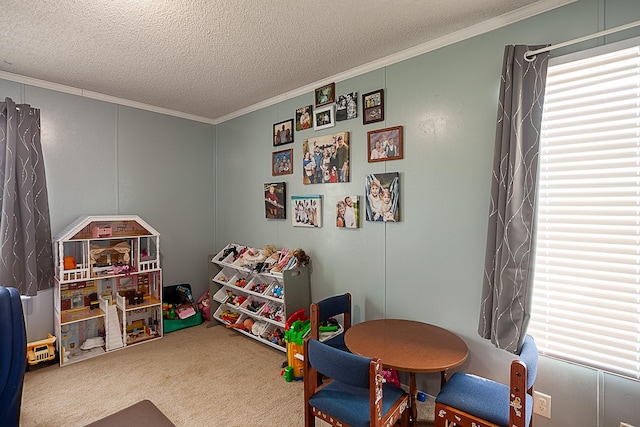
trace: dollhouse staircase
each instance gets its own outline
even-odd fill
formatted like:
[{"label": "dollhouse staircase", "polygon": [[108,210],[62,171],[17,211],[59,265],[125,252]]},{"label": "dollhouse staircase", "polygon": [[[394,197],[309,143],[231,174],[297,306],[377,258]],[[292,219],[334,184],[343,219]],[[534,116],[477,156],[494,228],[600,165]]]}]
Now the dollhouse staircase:
[{"label": "dollhouse staircase", "polygon": [[106,312],[106,328],[106,340],[105,338],[106,346],[106,350],[108,351],[124,347],[124,343],[123,339],[122,330],[120,324],[116,305],[108,305]]}]

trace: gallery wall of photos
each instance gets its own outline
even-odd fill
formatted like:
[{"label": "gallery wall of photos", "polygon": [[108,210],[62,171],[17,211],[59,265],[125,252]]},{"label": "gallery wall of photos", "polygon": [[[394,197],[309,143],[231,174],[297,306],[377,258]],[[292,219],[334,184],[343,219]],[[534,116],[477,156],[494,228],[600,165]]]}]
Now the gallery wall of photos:
[{"label": "gallery wall of photos", "polygon": [[[385,116],[384,105],[384,90],[380,89],[358,96],[357,91],[335,95],[335,82],[315,89],[315,104],[298,107],[295,111],[295,117],[273,124],[272,135],[273,145],[277,150],[272,153],[272,177],[294,174],[294,168],[305,185],[346,183],[351,181],[350,160],[350,135],[348,131],[333,133],[323,133],[296,142],[296,132],[307,130],[324,131],[335,126],[338,121],[358,119],[358,101],[362,103],[362,123],[366,125],[383,121]],[[340,228],[359,228],[362,219],[372,222],[400,222],[400,181],[399,172],[367,174],[364,183],[365,197],[355,194],[344,194],[329,202],[327,208],[334,212],[334,226]],[[286,182],[264,183],[265,217],[270,220],[287,220],[287,209],[291,216],[292,227],[322,228],[322,195],[302,196],[294,195],[290,196],[290,208],[286,208],[287,203]],[[367,131],[367,155],[368,163],[403,159],[403,126],[388,127]],[[302,150],[302,164],[296,164],[292,149],[281,146],[300,142]]]}]

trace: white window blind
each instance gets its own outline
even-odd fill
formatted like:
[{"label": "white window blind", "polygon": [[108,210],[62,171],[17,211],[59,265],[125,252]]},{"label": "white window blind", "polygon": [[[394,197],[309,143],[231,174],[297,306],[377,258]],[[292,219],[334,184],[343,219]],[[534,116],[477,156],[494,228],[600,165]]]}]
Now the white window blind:
[{"label": "white window blind", "polygon": [[540,169],[538,193],[538,218],[533,304],[529,333],[535,337],[540,353],[640,380],[640,45],[634,47],[549,66],[544,107],[540,153]]}]

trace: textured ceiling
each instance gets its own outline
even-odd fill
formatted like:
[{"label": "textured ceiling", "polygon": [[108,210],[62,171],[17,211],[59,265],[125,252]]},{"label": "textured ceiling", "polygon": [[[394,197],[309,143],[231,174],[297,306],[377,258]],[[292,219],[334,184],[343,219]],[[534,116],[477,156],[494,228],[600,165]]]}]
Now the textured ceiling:
[{"label": "textured ceiling", "polygon": [[574,0],[373,0],[312,1],[296,0],[44,0],[36,2],[20,0],[3,0],[0,6],[0,71],[54,83],[184,113],[215,122],[273,98],[340,75],[394,54],[508,15],[523,18]]}]

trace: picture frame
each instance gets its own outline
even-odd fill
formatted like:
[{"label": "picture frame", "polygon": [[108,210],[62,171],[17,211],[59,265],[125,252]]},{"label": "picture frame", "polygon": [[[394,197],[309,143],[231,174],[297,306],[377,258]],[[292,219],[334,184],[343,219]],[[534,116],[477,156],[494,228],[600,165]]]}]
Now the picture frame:
[{"label": "picture frame", "polygon": [[370,222],[400,222],[400,185],[398,172],[392,172],[390,173],[384,173],[370,174],[365,177],[365,186],[366,220]]},{"label": "picture frame", "polygon": [[291,196],[292,224],[295,227],[317,228],[322,227],[322,199],[321,195],[313,195],[309,196]]},{"label": "picture frame", "polygon": [[335,125],[335,119],[334,104],[320,108],[316,108],[313,113],[314,130],[316,131],[336,126]]},{"label": "picture frame", "polygon": [[394,126],[396,127],[391,127],[367,132],[367,145],[368,149],[367,156],[368,162],[374,162],[403,159],[403,126]]},{"label": "picture frame", "polygon": [[338,197],[336,204],[336,228],[360,228],[360,196],[356,195],[344,195]]},{"label": "picture frame", "polygon": [[294,142],[294,119],[289,119],[273,124],[273,146],[278,146]]},{"label": "picture frame", "polygon": [[263,189],[265,208],[265,217],[268,219],[286,219],[286,182],[274,182],[270,183],[264,183]]},{"label": "picture frame", "polygon": [[363,113],[363,123],[364,125],[377,122],[384,120],[384,89],[380,89],[362,95]]},{"label": "picture frame", "polygon": [[313,124],[313,105],[309,105],[296,109],[296,131],[300,131],[312,128]]},{"label": "picture frame", "polygon": [[358,112],[358,96],[356,91],[344,94],[338,95],[336,102],[336,106],[335,115],[337,122],[352,119],[357,118]]},{"label": "picture frame", "polygon": [[349,132],[341,132],[333,134],[329,134],[303,140],[302,149],[302,180],[304,185],[313,184],[324,184],[343,183],[350,182],[350,136]]},{"label": "picture frame", "polygon": [[318,107],[329,104],[335,102],[335,83],[331,83],[326,85],[319,88],[315,89],[315,106]]},{"label": "picture frame", "polygon": [[289,174],[293,174],[293,149],[284,149],[286,150],[277,151],[272,153],[272,176],[276,176]]}]

